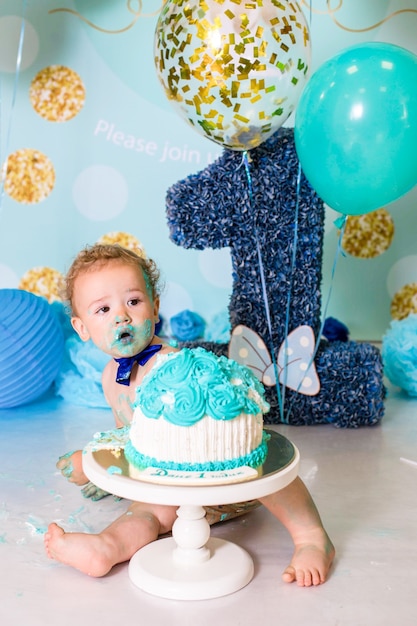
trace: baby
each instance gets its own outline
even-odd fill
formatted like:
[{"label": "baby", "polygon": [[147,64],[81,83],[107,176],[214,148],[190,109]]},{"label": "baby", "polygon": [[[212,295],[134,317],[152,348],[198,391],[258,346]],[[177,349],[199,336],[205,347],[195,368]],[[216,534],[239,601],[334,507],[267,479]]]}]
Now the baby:
[{"label": "baby", "polygon": [[[83,341],[91,340],[100,349],[113,358],[107,363],[102,376],[103,392],[113,412],[117,428],[129,424],[132,419],[136,390],[155,362],[157,355],[176,350],[155,335],[155,326],[159,320],[159,272],[154,262],[117,245],[94,245],[81,251],[74,261],[66,277],[67,297],[72,313],[71,324]],[[98,534],[68,533],[55,523],[51,523],[45,535],[45,548],[49,557],[74,567],[91,576],[99,577],[107,574],[114,565],[127,561],[141,548],[172,529],[178,507],[132,502],[126,512]],[[296,582],[300,586],[318,585],[325,582],[334,557],[334,547],[323,526],[318,512],[304,483],[297,477],[289,486],[259,500],[288,529],[294,544],[294,552],[291,561],[281,576],[285,582]],[[62,456],[57,465],[65,477],[77,485],[87,485],[90,494],[96,490],[82,470],[82,450]],[[135,357],[131,371],[120,359]],[[238,506],[235,514],[241,513],[246,507]]]}]

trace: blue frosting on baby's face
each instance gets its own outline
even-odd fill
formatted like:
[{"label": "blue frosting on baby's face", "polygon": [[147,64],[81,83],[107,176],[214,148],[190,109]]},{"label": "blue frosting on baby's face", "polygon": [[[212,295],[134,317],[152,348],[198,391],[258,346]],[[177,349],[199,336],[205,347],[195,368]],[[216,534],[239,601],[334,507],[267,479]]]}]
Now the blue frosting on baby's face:
[{"label": "blue frosting on baby's face", "polygon": [[162,416],[170,422],[178,426],[191,426],[207,415],[219,420],[230,420],[242,413],[255,414],[266,411],[269,407],[263,398],[263,387],[248,369],[224,357],[218,357],[202,348],[190,349],[185,348],[178,352],[168,355],[165,361],[154,369],[144,380],[138,391],[136,402],[146,417],[156,419]]}]

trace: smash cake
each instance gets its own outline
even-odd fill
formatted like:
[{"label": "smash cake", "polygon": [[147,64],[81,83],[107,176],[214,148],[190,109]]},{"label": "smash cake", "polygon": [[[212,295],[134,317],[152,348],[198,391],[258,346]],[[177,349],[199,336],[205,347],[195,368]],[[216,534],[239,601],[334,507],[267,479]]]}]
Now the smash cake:
[{"label": "smash cake", "polygon": [[267,443],[268,436],[263,429],[263,416],[270,408],[264,397],[264,388],[249,369],[224,356],[217,356],[202,348],[189,349],[184,347],[181,351],[158,355],[156,365],[144,378],[137,392],[133,418],[124,448],[124,455],[129,464],[129,475],[144,478],[143,471],[158,470],[156,474],[173,473],[177,476],[198,473],[203,478],[217,472],[233,478],[233,473],[242,468],[256,470],[264,463],[268,452]]}]

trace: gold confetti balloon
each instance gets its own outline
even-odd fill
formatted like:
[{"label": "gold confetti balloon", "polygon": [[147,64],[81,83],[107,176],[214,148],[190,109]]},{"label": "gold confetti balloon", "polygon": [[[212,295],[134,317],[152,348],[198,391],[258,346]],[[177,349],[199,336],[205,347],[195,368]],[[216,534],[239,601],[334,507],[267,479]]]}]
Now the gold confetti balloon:
[{"label": "gold confetti balloon", "polygon": [[308,78],[310,57],[310,42],[308,25],[297,2],[283,2],[276,0],[169,0],[160,14],[155,33],[155,61],[157,74],[167,96],[177,112],[199,133],[226,148],[244,151],[258,146],[280,128],[294,110]]}]

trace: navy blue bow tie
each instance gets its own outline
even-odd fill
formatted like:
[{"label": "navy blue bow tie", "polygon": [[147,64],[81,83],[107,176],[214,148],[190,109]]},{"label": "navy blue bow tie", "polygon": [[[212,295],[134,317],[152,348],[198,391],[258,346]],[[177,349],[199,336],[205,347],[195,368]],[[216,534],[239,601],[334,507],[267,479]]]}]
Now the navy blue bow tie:
[{"label": "navy blue bow tie", "polygon": [[162,344],[158,344],[156,345],[149,345],[142,351],[136,355],[129,357],[117,358],[113,359],[119,364],[116,377],[116,381],[117,383],[129,386],[131,373],[134,363],[138,363],[139,365],[143,365],[157,352],[162,348]]}]

